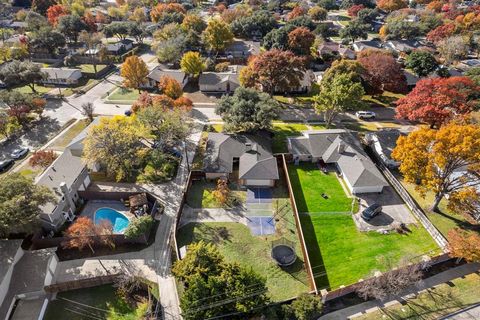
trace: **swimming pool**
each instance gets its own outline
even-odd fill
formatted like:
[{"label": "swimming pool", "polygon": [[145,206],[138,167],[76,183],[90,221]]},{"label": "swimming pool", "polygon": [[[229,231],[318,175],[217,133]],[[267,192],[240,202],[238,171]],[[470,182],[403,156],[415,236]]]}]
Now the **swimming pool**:
[{"label": "swimming pool", "polygon": [[106,208],[101,208],[96,211],[94,217],[94,223],[99,225],[101,220],[107,220],[112,224],[114,233],[123,233],[128,226],[130,222],[128,218],[123,214],[113,209],[105,207]]}]

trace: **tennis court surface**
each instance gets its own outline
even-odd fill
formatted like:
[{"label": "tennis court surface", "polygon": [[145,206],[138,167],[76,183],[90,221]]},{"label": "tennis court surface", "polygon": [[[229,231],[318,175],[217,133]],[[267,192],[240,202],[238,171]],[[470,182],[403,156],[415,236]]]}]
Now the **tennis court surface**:
[{"label": "tennis court surface", "polygon": [[249,187],[247,190],[247,203],[271,203],[272,201],[272,189],[268,188],[255,188]]},{"label": "tennis court surface", "polygon": [[275,221],[273,217],[268,217],[263,216],[259,217],[248,217],[247,224],[247,225],[250,229],[253,235],[267,235],[274,234],[275,232]]}]

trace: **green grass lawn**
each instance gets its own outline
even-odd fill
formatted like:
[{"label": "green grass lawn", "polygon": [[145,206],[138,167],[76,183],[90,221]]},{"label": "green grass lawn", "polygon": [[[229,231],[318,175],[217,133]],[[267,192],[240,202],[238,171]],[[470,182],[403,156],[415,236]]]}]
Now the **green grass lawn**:
[{"label": "green grass lawn", "polygon": [[[36,93],[41,94],[47,93],[56,88],[52,87],[47,87],[40,85],[35,85],[35,87]],[[24,86],[15,88],[12,90],[17,91],[23,93],[34,93],[30,87],[26,85]]]},{"label": "green grass lawn", "polygon": [[455,279],[447,283],[441,284],[437,286],[419,294],[418,296],[406,299],[406,304],[396,304],[383,309],[360,316],[354,319],[363,320],[392,319],[415,319],[432,320],[437,319],[459,310],[480,302],[480,295],[478,294],[480,286],[480,274],[473,273],[464,277]]},{"label": "green grass lawn", "polygon": [[[221,206],[214,197],[212,192],[215,190],[216,186],[215,182],[194,181],[188,193],[187,198],[187,203],[190,207],[195,208],[220,208]],[[239,190],[232,190],[237,187],[230,185],[232,196],[239,200],[242,203],[246,201],[246,192]]]},{"label": "green grass lawn", "polygon": [[380,94],[379,96],[365,95],[363,96],[362,101],[363,101],[373,106],[378,106],[389,107],[394,106],[394,103],[399,99],[405,96],[406,95],[394,93],[388,91],[384,91],[381,96]]},{"label": "green grass lawn", "polygon": [[86,128],[89,123],[87,120],[80,120],[72,126],[65,132],[59,137],[58,137],[50,147],[50,148],[55,150],[60,151],[64,150],[67,145],[82,131]]},{"label": "green grass lawn", "polygon": [[[48,306],[44,319],[47,320],[77,320],[86,319],[85,314],[88,313],[92,319],[105,319],[107,314],[107,313],[98,309],[106,310],[112,308],[114,308],[116,312],[123,314],[133,316],[133,309],[116,295],[116,289],[111,285],[103,285],[97,287],[75,290],[59,293],[56,300],[51,301]],[[93,308],[84,307],[78,304],[79,303],[93,307]],[[62,299],[67,299],[75,302],[66,301]],[[129,318],[125,317],[125,319],[135,319],[133,318]]]},{"label": "green grass lawn", "polygon": [[[82,73],[95,73],[95,72],[93,64],[82,64],[75,67],[81,69]],[[97,73],[98,73],[105,69],[109,65],[102,64],[98,64],[97,67]]]},{"label": "green grass lawn", "polygon": [[125,88],[116,88],[107,98],[107,100],[114,101],[129,101],[134,102],[139,96],[138,90],[131,89]]},{"label": "green grass lawn", "polygon": [[426,212],[429,219],[440,232],[446,237],[451,229],[458,227],[468,229],[479,228],[479,225],[474,225],[467,221],[463,216],[448,209],[448,200],[444,198],[440,203],[439,208],[442,213],[436,213],[431,211],[430,208],[434,200],[434,194],[431,192],[427,192],[424,199],[415,188],[415,185],[399,179],[408,192],[414,199],[422,209]]},{"label": "green grass lawn", "polygon": [[[348,198],[335,174],[331,173],[325,174],[319,170],[316,164],[308,163],[302,163],[297,166],[292,165],[288,167],[290,179],[294,193],[297,206],[299,212],[350,212],[353,198]],[[322,193],[328,194],[328,199],[322,198]]]},{"label": "green grass lawn", "polygon": [[[387,265],[387,260],[397,263],[403,256],[414,257],[438,249],[435,243],[426,230],[421,227],[411,227],[412,232],[408,235],[393,234],[385,235],[374,232],[365,233],[358,231],[350,213],[327,213],[331,212],[349,212],[353,198],[348,198],[335,174],[324,175],[314,164],[305,163],[298,166],[289,165],[289,174],[294,192],[298,210],[307,213],[299,214],[309,255],[314,274],[319,275],[316,279],[318,288],[337,288],[341,285],[348,285],[368,276],[375,270],[386,271]],[[330,199],[324,199],[320,194],[326,193]],[[359,210],[356,205],[354,211]]]}]

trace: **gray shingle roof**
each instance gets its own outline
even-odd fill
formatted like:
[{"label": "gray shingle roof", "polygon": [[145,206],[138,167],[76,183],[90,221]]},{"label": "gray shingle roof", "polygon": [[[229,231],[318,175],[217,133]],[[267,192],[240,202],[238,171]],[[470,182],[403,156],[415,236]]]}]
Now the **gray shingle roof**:
[{"label": "gray shingle roof", "polygon": [[376,136],[382,148],[382,150],[386,157],[390,159],[391,158],[391,154],[394,148],[396,147],[398,138],[401,136],[405,136],[405,134],[396,129],[383,129],[385,130],[380,130],[371,134]]},{"label": "gray shingle roof", "polygon": [[147,77],[157,82],[159,82],[161,77],[164,76],[168,76],[174,79],[181,84],[183,83],[186,76],[187,75],[183,72],[179,70],[170,70],[162,69],[161,67],[157,66],[149,73]]},{"label": "gray shingle roof", "polygon": [[206,155],[204,161],[204,172],[219,173],[231,173],[233,169],[233,158],[239,158],[239,179],[256,179],[260,180],[275,179],[279,178],[276,160],[273,156],[271,150],[271,140],[266,133],[259,133],[255,135],[245,134],[239,134],[209,133],[207,142]]},{"label": "gray shingle roof", "polygon": [[41,71],[47,74],[47,77],[53,79],[57,78],[62,79],[68,79],[72,77],[74,73],[81,72],[81,70],[80,69],[66,68],[41,68]]},{"label": "gray shingle roof", "polygon": [[200,75],[199,80],[199,85],[214,85],[228,81],[232,83],[239,84],[239,73],[237,72],[224,72],[220,73],[212,72],[205,72]]}]

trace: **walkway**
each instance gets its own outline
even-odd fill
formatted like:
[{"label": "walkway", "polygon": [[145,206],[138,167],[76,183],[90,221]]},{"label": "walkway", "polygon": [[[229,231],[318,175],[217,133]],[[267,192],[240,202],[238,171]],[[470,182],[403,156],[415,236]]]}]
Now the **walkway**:
[{"label": "walkway", "polygon": [[[418,284],[409,288],[402,294],[400,296],[403,300],[407,300],[412,295],[417,294],[422,291],[454,279],[476,272],[480,269],[480,263],[472,263],[459,266],[433,276],[422,281]],[[384,307],[394,304],[399,303],[397,300],[393,300],[386,302],[382,302],[378,300],[369,301],[347,308],[342,309],[328,314],[319,318],[319,320],[331,320],[352,319],[367,312],[367,310],[371,312]]]},{"label": "walkway", "polygon": [[440,319],[441,320],[476,320],[480,319],[480,304],[477,304],[470,307],[463,309]]}]

